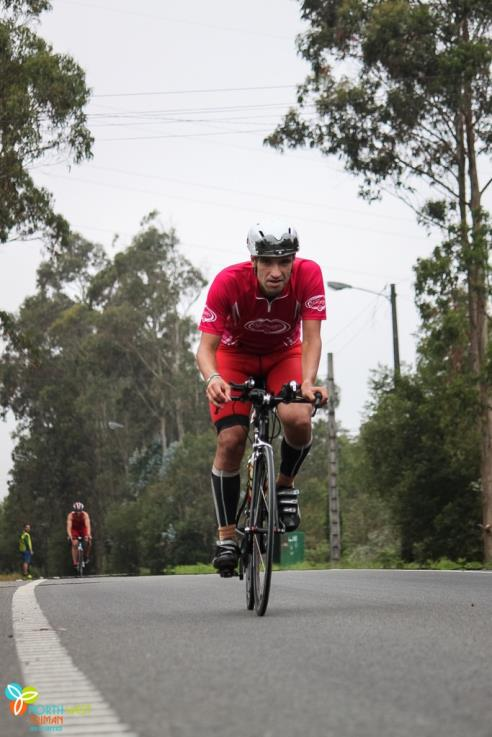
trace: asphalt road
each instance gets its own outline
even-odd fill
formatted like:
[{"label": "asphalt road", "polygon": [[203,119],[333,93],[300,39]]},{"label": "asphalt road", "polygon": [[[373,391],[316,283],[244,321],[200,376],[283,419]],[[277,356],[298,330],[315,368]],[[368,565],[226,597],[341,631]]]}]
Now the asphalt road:
[{"label": "asphalt road", "polygon": [[[64,648],[127,726],[141,737],[492,737],[492,572],[367,571],[313,571],[274,573],[270,606],[264,619],[245,609],[242,583],[213,576],[194,576],[45,580],[35,588],[36,599]],[[4,682],[22,679],[11,636],[9,605],[14,586],[0,586],[0,655]],[[29,734],[9,714],[2,699],[0,723],[1,737]]]}]

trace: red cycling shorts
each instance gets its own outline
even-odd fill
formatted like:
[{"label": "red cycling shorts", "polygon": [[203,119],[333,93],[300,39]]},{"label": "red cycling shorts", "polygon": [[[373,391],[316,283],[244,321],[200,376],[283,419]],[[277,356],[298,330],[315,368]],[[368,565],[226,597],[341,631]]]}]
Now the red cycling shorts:
[{"label": "red cycling shorts", "polygon": [[[216,353],[216,361],[217,371],[226,382],[241,383],[250,377],[261,378],[266,382],[266,388],[274,394],[278,393],[283,385],[291,381],[302,382],[302,351],[301,344],[290,348],[280,350],[264,355],[251,354],[235,349],[218,349]],[[218,407],[210,403],[210,415],[219,433],[223,428],[237,425],[248,425],[251,403],[231,400]]]}]

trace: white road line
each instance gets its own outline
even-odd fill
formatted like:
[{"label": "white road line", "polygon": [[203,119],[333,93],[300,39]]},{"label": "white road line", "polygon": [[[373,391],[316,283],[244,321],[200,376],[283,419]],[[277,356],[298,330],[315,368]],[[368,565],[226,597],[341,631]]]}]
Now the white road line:
[{"label": "white road line", "polygon": [[98,737],[138,737],[127,725],[123,723],[98,690],[74,663],[39,607],[35,594],[35,587],[42,581],[35,581],[18,588],[12,599],[13,630],[18,657],[22,668],[23,685],[30,685],[37,689],[40,695],[36,705],[57,705],[72,706],[86,703],[94,707],[89,715],[63,714],[64,720],[62,734],[84,737]]}]

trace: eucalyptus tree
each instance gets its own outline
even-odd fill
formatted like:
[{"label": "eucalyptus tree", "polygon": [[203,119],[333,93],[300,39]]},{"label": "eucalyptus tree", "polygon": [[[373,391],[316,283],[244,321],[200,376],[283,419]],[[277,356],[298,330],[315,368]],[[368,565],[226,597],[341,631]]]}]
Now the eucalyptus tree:
[{"label": "eucalyptus tree", "polygon": [[[383,187],[391,186],[417,212],[421,223],[440,226],[456,239],[459,276],[466,293],[468,329],[468,362],[474,378],[478,398],[481,457],[480,471],[483,507],[484,552],[486,560],[492,560],[492,412],[490,372],[488,368],[489,316],[488,312],[490,227],[483,198],[491,182],[489,165],[492,142],[492,88],[490,70],[492,55],[492,6],[489,0],[368,0],[300,0],[301,14],[309,28],[299,38],[298,50],[311,66],[311,72],[298,90],[297,103],[266,141],[276,148],[307,146],[319,149],[323,154],[340,156],[348,171],[361,176],[360,194],[369,199],[380,197]],[[425,200],[418,201],[424,185],[428,186]]]},{"label": "eucalyptus tree", "polygon": [[15,526],[25,516],[35,519],[38,530],[37,561],[50,566],[50,571],[59,570],[68,557],[62,536],[66,514],[75,497],[82,497],[91,508],[92,516],[99,530],[103,516],[98,505],[98,455],[100,448],[94,416],[95,410],[85,399],[95,380],[89,369],[93,363],[91,346],[95,329],[94,315],[83,296],[89,281],[106,260],[102,249],[73,234],[60,254],[50,256],[38,269],[38,287],[34,295],[26,298],[17,316],[11,315],[13,330],[5,338],[0,365],[0,408],[2,412],[11,411],[17,422],[12,474],[7,507],[10,522]]},{"label": "eucalyptus tree", "polygon": [[92,137],[86,125],[85,107],[90,95],[83,70],[69,55],[55,53],[51,45],[35,33],[34,28],[42,12],[51,8],[49,0],[0,0],[0,243],[31,236],[41,232],[49,243],[55,244],[68,237],[68,225],[63,217],[55,212],[52,197],[48,191],[35,182],[31,173],[33,165],[49,156],[58,155],[76,162],[91,156]]},{"label": "eucalyptus tree", "polygon": [[401,559],[420,563],[445,557],[455,560],[477,561],[480,557],[481,537],[477,523],[480,513],[480,493],[477,481],[479,466],[479,446],[473,404],[470,400],[470,388],[463,379],[439,359],[440,347],[427,345],[425,362],[421,361],[418,371],[413,376],[403,375],[395,389],[390,373],[381,373],[374,377],[372,401],[368,418],[362,425],[359,442],[364,461],[364,477],[368,494],[380,496],[389,512],[389,521],[395,530]]},{"label": "eucalyptus tree", "polygon": [[[13,330],[7,335],[0,364],[0,408],[12,411],[19,423],[10,496],[16,501],[8,507],[15,514],[23,515],[34,501],[43,507],[41,518],[54,529],[60,528],[62,514],[76,495],[89,503],[97,537],[97,554],[103,556],[103,542],[110,528],[109,510],[138,495],[142,487],[159,477],[163,457],[169,445],[182,438],[185,431],[197,431],[208,426],[207,408],[190,345],[196,336],[192,319],[186,313],[204,285],[203,277],[178,251],[176,234],[160,230],[149,218],[128,247],[109,259],[101,247],[71,233],[66,247],[43,262],[38,271],[36,293],[24,301],[18,316],[10,316]],[[54,554],[48,549],[44,559],[51,560]]]},{"label": "eucalyptus tree", "polygon": [[[32,172],[34,164],[51,159],[56,156],[75,162],[90,158],[93,139],[87,127],[85,108],[90,94],[83,70],[69,55],[55,53],[51,45],[35,33],[34,28],[42,12],[50,10],[50,0],[0,0],[0,244],[41,235],[47,245],[53,248],[58,244],[66,245],[69,235],[69,227],[64,217],[55,211],[52,194],[33,179]],[[12,320],[6,311],[0,310],[0,331],[11,339],[23,340],[16,336]]]},{"label": "eucalyptus tree", "polygon": [[113,353],[113,372],[123,371],[131,380],[128,389],[136,419],[146,427],[147,443],[157,436],[163,454],[172,442],[181,439],[185,431],[198,430],[206,425],[205,403],[200,388],[191,348],[196,332],[189,311],[205,284],[203,276],[179,251],[175,232],[161,229],[155,222],[156,213],[152,213],[143,222],[143,227],[127,248],[116,255],[111,263],[96,276],[88,296],[94,309],[100,312],[98,331],[100,338]]}]

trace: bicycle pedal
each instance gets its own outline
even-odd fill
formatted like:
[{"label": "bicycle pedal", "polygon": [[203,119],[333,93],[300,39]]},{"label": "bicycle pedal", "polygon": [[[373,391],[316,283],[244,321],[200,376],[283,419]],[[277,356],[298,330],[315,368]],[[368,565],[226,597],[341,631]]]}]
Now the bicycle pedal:
[{"label": "bicycle pedal", "polygon": [[237,571],[232,569],[224,569],[219,571],[219,574],[221,578],[231,578],[239,575]]}]

